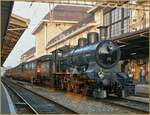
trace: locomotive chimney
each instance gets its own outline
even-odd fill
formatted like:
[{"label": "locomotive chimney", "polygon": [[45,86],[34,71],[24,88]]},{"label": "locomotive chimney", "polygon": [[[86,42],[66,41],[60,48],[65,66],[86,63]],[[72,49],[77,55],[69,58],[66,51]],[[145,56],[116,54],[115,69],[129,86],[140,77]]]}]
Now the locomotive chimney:
[{"label": "locomotive chimney", "polygon": [[107,34],[107,27],[105,26],[100,26],[99,28],[98,26],[100,33],[100,41],[106,40]]},{"label": "locomotive chimney", "polygon": [[97,42],[99,38],[99,34],[96,32],[90,32],[87,34],[88,44],[92,44]]},{"label": "locomotive chimney", "polygon": [[87,43],[87,39],[85,38],[79,38],[78,43],[78,47],[84,47]]}]

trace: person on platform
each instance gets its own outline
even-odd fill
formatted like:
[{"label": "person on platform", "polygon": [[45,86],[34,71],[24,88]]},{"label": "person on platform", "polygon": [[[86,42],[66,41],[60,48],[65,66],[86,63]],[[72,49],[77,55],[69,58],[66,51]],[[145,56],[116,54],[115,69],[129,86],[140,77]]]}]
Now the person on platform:
[{"label": "person on platform", "polygon": [[128,72],[128,76],[130,80],[133,80],[133,74],[132,69],[133,68],[129,67]]},{"label": "person on platform", "polygon": [[143,66],[141,66],[140,75],[140,83],[144,84],[145,80],[145,74],[146,74],[145,70]]}]

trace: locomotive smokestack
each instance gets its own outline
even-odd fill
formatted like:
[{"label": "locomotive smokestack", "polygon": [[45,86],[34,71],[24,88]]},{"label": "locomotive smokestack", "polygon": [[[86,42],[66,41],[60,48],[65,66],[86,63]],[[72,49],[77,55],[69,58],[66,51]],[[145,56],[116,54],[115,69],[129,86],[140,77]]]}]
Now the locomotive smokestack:
[{"label": "locomotive smokestack", "polygon": [[78,47],[84,47],[87,43],[87,39],[85,38],[79,38],[78,43]]},{"label": "locomotive smokestack", "polygon": [[98,26],[100,33],[100,41],[106,40],[107,36],[107,27],[105,26],[100,26],[99,28]]},{"label": "locomotive smokestack", "polygon": [[87,34],[88,44],[92,44],[98,42],[99,38],[99,36],[97,32],[90,32]]}]

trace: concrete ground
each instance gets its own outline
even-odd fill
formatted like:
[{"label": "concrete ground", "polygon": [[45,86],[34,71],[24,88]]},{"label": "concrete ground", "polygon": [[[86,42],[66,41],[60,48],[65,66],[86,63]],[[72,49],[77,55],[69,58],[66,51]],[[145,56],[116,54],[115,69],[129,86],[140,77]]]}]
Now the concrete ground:
[{"label": "concrete ground", "polygon": [[135,93],[136,95],[140,95],[143,96],[141,95],[149,97],[149,84],[137,84],[135,88]]},{"label": "concrete ground", "polygon": [[73,93],[69,92],[58,91],[48,88],[44,88],[36,86],[32,86],[26,85],[25,87],[31,90],[52,100],[58,103],[71,109],[76,111],[77,113],[86,114],[106,114],[111,113],[115,114],[130,113],[137,113],[133,110],[128,110],[122,107],[113,105],[106,103],[99,101],[101,100],[89,99],[88,97]]}]

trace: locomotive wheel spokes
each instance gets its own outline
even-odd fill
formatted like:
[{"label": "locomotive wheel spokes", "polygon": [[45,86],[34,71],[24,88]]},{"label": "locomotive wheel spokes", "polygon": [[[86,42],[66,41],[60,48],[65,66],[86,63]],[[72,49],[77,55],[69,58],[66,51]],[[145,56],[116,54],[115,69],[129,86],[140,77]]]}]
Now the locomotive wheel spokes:
[{"label": "locomotive wheel spokes", "polygon": [[62,77],[60,81],[61,83],[61,89],[64,89],[64,83]]},{"label": "locomotive wheel spokes", "polygon": [[76,89],[76,85],[74,85],[73,93],[74,91],[76,93],[77,92]]},{"label": "locomotive wheel spokes", "polygon": [[87,85],[83,87],[85,88],[82,89],[82,95],[85,96],[87,95],[88,87]]},{"label": "locomotive wheel spokes", "polygon": [[71,84],[67,83],[67,90],[69,93],[70,89],[70,85]]}]

